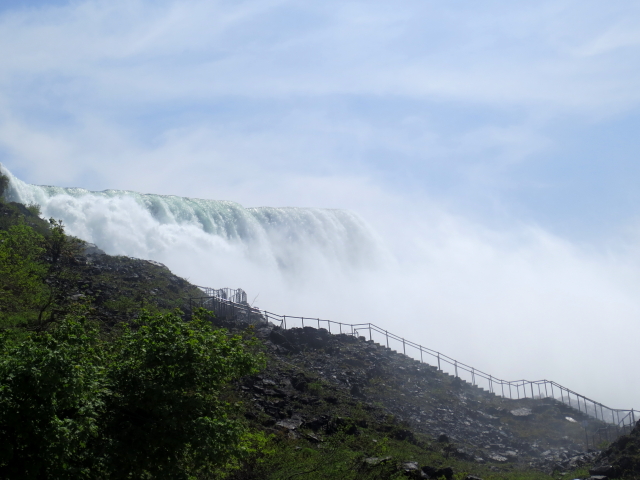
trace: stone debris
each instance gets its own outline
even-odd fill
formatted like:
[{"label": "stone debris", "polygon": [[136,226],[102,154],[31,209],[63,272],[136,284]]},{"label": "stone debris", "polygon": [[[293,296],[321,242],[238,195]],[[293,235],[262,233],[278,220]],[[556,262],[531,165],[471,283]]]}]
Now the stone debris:
[{"label": "stone debris", "polygon": [[513,416],[520,417],[527,417],[532,415],[533,413],[531,409],[527,408],[520,408],[512,410],[510,412]]},{"label": "stone debris", "polygon": [[375,457],[370,457],[366,458],[363,460],[367,465],[372,466],[376,466],[387,462],[393,458],[389,456],[385,457],[381,457],[383,458]]},{"label": "stone debris", "polygon": [[[273,362],[263,374],[247,380],[242,389],[258,410],[269,417],[262,423],[303,436],[313,433],[320,443],[322,435],[343,431],[349,435],[359,435],[364,426],[329,412],[339,410],[343,403],[360,403],[382,421],[390,415],[404,423],[403,427],[396,425],[383,435],[400,440],[416,441],[414,432],[424,433],[437,441],[438,447],[445,456],[478,463],[521,464],[549,473],[566,471],[586,464],[594,458],[594,454],[584,452],[584,447],[553,429],[536,428],[542,435],[521,437],[517,429],[525,430],[540,420],[563,419],[569,415],[580,418],[578,412],[553,399],[525,400],[504,399],[461,380],[368,340],[344,334],[333,334],[323,328],[304,327],[286,330],[263,324],[255,327],[256,336],[264,340],[267,350],[282,363]],[[580,443],[583,434],[581,429],[576,439]],[[435,478],[423,469],[423,474]]]}]

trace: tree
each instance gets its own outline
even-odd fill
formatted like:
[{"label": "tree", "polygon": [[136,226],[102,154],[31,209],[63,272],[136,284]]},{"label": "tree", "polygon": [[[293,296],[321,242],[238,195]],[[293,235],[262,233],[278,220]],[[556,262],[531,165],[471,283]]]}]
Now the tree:
[{"label": "tree", "polygon": [[44,282],[50,269],[42,259],[46,249],[44,237],[35,232],[32,228],[24,225],[17,225],[12,227],[7,231],[0,231],[0,326],[4,326],[32,322],[42,314],[42,307],[48,303],[51,295],[51,287]]},{"label": "tree", "polygon": [[0,173],[0,201],[1,203],[4,199],[5,194],[8,188],[10,182],[8,176],[4,175],[5,174]]},{"label": "tree", "polygon": [[158,478],[183,479],[209,472],[242,453],[240,443],[244,430],[242,424],[233,418],[232,407],[220,398],[225,384],[256,371],[261,358],[251,353],[248,340],[211,327],[201,311],[189,322],[184,322],[178,313],[152,315],[143,311],[134,325],[126,326],[113,338],[106,336],[82,316],[78,310],[52,326],[49,331],[31,333],[27,339],[17,344],[9,343],[8,334],[0,332],[0,479]]},{"label": "tree", "polygon": [[100,459],[94,458],[90,447],[100,435],[99,421],[103,418],[108,378],[104,369],[105,353],[98,331],[81,316],[71,315],[49,332],[33,334],[18,345],[10,345],[5,335],[0,335],[0,479],[42,479],[46,478],[67,479],[96,478],[95,473],[99,468]]},{"label": "tree", "polygon": [[5,231],[0,231],[0,327],[25,325],[33,329],[44,329],[67,311],[69,286],[78,278],[72,267],[74,257],[81,252],[82,241],[66,235],[62,222],[50,219],[50,226],[46,236],[38,234],[33,228],[23,224],[14,225]]},{"label": "tree", "polygon": [[221,388],[232,380],[257,371],[260,359],[246,349],[244,338],[230,335],[224,330],[215,330],[203,319],[204,312],[195,315],[192,321],[184,323],[177,313],[152,315],[144,312],[134,328],[126,327],[114,345],[114,363],[109,374],[115,394],[110,399],[107,429],[109,460],[116,478],[188,478],[198,472],[208,471],[240,453],[238,447],[243,431],[241,424],[229,417],[230,406],[220,399]]}]

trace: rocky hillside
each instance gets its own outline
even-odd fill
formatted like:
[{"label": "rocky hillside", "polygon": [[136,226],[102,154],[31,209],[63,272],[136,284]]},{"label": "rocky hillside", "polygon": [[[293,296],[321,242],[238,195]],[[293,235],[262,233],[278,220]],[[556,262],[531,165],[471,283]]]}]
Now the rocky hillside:
[{"label": "rocky hillside", "polygon": [[619,438],[615,441],[598,456],[595,466],[590,469],[590,473],[595,476],[606,476],[610,478],[631,478],[635,479],[640,478],[640,420],[629,435],[625,435]]},{"label": "rocky hillside", "polygon": [[[596,454],[584,452],[584,431],[580,424],[580,413],[554,400],[513,400],[503,399],[370,341],[346,335],[331,335],[326,330],[310,328],[285,330],[272,326],[259,326],[256,333],[264,342],[269,355],[269,366],[263,375],[250,379],[240,387],[242,396],[250,407],[248,414],[274,430],[286,430],[291,438],[319,439],[342,424],[348,424],[354,433],[366,426],[401,440],[427,444],[448,457],[474,464],[476,470],[507,471],[514,468],[526,467],[549,473],[570,471],[588,464]],[[365,419],[374,419],[373,424]]]}]

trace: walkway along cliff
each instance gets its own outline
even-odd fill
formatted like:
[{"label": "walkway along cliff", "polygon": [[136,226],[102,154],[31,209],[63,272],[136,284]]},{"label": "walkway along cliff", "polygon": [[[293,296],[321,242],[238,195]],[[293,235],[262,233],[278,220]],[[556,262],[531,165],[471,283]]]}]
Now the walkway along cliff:
[{"label": "walkway along cliff", "polygon": [[[497,378],[487,373],[465,364],[439,352],[408,340],[370,323],[351,324],[316,318],[281,315],[251,307],[247,302],[246,293],[240,289],[198,287],[204,292],[202,297],[190,299],[190,308],[204,307],[214,312],[219,319],[245,324],[276,327],[276,330],[306,329],[310,327],[319,332],[341,337],[346,336],[361,340],[387,352],[398,352],[426,370],[440,373],[481,395],[519,401],[534,400],[533,406],[538,409],[542,405],[559,404],[566,408],[565,412],[569,422],[574,421],[583,429],[582,442],[585,449],[594,449],[603,442],[610,442],[632,430],[636,423],[636,410],[611,408],[550,380],[523,380],[509,381]],[[531,414],[530,409],[523,407],[520,417],[526,417]]]}]

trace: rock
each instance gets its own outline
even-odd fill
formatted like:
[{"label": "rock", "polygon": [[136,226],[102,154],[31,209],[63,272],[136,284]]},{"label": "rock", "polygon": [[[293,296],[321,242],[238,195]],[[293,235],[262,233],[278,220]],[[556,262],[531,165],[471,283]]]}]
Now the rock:
[{"label": "rock", "polygon": [[597,466],[589,469],[589,474],[593,476],[610,476],[614,474],[614,467],[610,465],[600,465],[602,466]]},{"label": "rock", "polygon": [[589,477],[589,480],[608,480],[609,478],[609,477],[602,475],[591,475],[593,476]]},{"label": "rock", "polygon": [[291,385],[297,390],[303,392],[307,390],[308,384],[309,383],[306,377],[302,374],[299,374],[295,376],[290,378]]},{"label": "rock", "polygon": [[427,466],[423,466],[421,469],[422,473],[428,477],[426,478],[436,478],[436,475],[437,469],[433,467]]},{"label": "rock", "polygon": [[330,421],[330,417],[326,415],[323,415],[319,417],[308,422],[305,422],[304,426],[314,431],[314,432],[319,430],[327,425]]},{"label": "rock", "polygon": [[288,344],[288,341],[285,336],[281,333],[275,330],[272,330],[269,336],[269,340],[275,344],[278,345]]},{"label": "rock", "polygon": [[451,449],[449,453],[455,457],[459,459],[472,461],[474,458],[472,452],[464,448],[459,447],[455,447]]},{"label": "rock", "polygon": [[436,478],[438,478],[444,476],[447,480],[451,480],[453,478],[454,472],[452,468],[453,467],[447,467],[439,469],[436,472]]},{"label": "rock", "polygon": [[489,459],[490,459],[497,462],[506,462],[509,460],[505,457],[497,454],[491,454],[489,455]]},{"label": "rock", "polygon": [[402,465],[402,469],[406,472],[410,472],[417,471],[419,470],[419,466],[417,462],[411,461],[409,462],[403,462]]},{"label": "rock", "polygon": [[281,420],[276,423],[276,425],[284,428],[288,430],[294,430],[298,428],[303,422],[301,418],[297,417],[292,417],[292,418]]},{"label": "rock", "polygon": [[363,462],[369,466],[375,466],[386,463],[387,462],[392,459],[391,455],[386,457],[369,457],[364,459]]},{"label": "rock", "polygon": [[444,433],[439,435],[437,441],[440,443],[448,443],[450,442],[449,437],[445,434]]},{"label": "rock", "polygon": [[432,478],[436,479],[444,476],[448,480],[452,480],[454,473],[452,467],[438,468],[427,466],[423,466],[421,470],[428,478]]},{"label": "rock", "polygon": [[96,245],[92,243],[85,243],[84,248],[84,254],[87,255],[103,255],[106,253]]},{"label": "rock", "polygon": [[513,416],[520,417],[527,417],[532,415],[533,413],[531,409],[522,407],[524,408],[520,408],[512,410],[510,412]]},{"label": "rock", "polygon": [[411,430],[407,429],[395,429],[391,434],[390,436],[395,439],[400,441],[407,440],[412,443],[415,442],[415,438],[414,434]]},{"label": "rock", "polygon": [[464,480],[483,480],[482,478],[472,475],[467,475]]},{"label": "rock", "polygon": [[321,443],[322,441],[319,437],[314,434],[303,434],[303,437],[312,442],[313,443]]}]

